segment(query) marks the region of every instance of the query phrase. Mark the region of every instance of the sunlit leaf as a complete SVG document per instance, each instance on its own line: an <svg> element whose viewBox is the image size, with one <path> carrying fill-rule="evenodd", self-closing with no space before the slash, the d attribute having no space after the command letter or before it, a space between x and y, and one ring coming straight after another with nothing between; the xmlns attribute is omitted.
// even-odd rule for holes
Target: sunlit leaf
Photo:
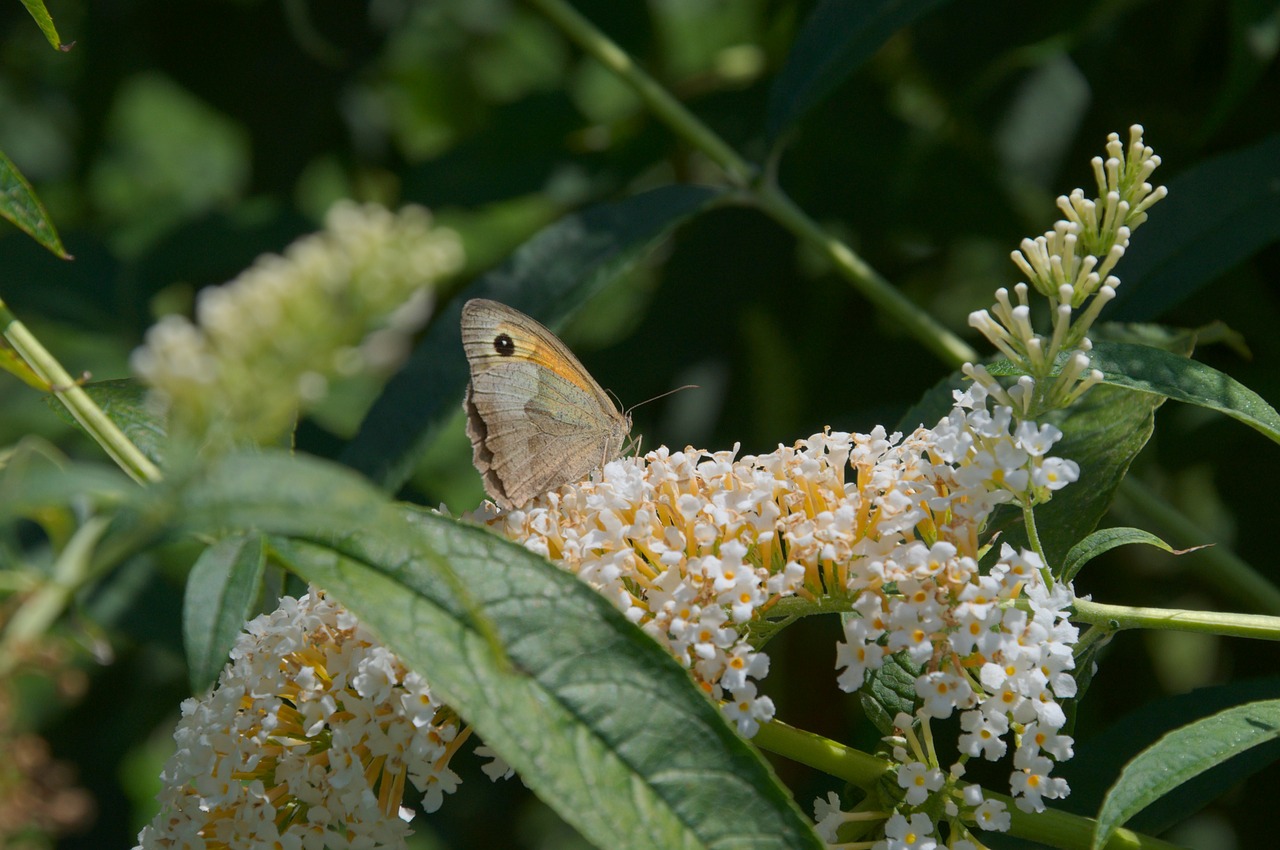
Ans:
<svg viewBox="0 0 1280 850"><path fill-rule="evenodd" d="M22 0L23 4L31 15L51 46L63 52L68 51L74 46L74 42L63 44L43 0Z"/></svg>
<svg viewBox="0 0 1280 850"><path fill-rule="evenodd" d="M1140 543L1156 547L1171 553L1175 552L1174 548L1155 535L1137 528L1106 528L1093 532L1070 549L1062 563L1059 574L1064 581L1071 581L1085 564L1107 551L1123 545Z"/></svg>

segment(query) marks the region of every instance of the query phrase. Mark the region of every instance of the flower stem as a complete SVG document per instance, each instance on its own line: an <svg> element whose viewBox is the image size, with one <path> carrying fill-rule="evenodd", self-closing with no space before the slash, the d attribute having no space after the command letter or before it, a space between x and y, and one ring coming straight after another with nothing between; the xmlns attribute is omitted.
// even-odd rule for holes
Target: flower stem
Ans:
<svg viewBox="0 0 1280 850"><path fill-rule="evenodd" d="M35 643L63 613L75 593L88 579L92 571L94 549L108 528L109 520L103 517L91 517L76 531L54 563L52 579L41 584L21 605L13 614L0 636L0 678L6 677L20 662L23 647Z"/></svg>
<svg viewBox="0 0 1280 850"><path fill-rule="evenodd" d="M12 314L4 303L0 300L0 332L11 347L64 405L90 436L94 438L117 464L139 483L154 483L161 477L158 469L120 430L116 425L25 326Z"/></svg>
<svg viewBox="0 0 1280 850"><path fill-rule="evenodd" d="M752 741L761 748L822 771L869 791L893 770L893 765L882 759L811 733L799 730L775 720L763 725ZM983 788L984 797L1005 802L1012 820L1009 834L1067 850L1087 850L1090 846L1097 821L1082 816L1049 809L1036 814L1021 812L1010 797ZM1178 850L1175 845L1125 829L1118 829L1105 846L1105 850Z"/></svg>
<svg viewBox="0 0 1280 850"><path fill-rule="evenodd" d="M774 719L763 725L751 741L761 748L809 766L869 791L884 777L892 771L894 766L890 762L807 731L797 729Z"/></svg>
<svg viewBox="0 0 1280 850"><path fill-rule="evenodd" d="M1117 629L1140 628L1183 631L1271 640L1280 640L1280 617L1223 612L1152 608L1107 604L1078 598L1073 604L1073 620Z"/></svg>

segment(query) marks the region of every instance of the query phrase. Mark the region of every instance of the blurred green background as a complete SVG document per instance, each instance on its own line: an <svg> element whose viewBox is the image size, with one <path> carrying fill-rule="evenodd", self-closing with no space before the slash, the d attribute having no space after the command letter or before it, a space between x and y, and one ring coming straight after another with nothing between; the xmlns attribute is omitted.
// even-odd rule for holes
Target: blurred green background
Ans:
<svg viewBox="0 0 1280 850"><path fill-rule="evenodd" d="M671 183L717 183L719 173L644 109L635 96L528 6L504 0L377 0L365 3L98 1L50 8L70 53L54 52L18 3L0 12L0 147L33 183L76 261L60 262L8 224L0 228L0 295L74 373L88 369L96 380L127 376L127 358L157 314L189 310L195 293L316 227L337 198L423 204L464 236L469 266L457 289L564 213ZM985 351L965 318L1019 278L1007 254L1059 218L1053 199L1077 186L1094 193L1089 165L1109 133L1139 122L1165 164L1155 177L1165 183L1209 160L1272 139L1280 129L1280 12L1275 2L945 3L893 38L799 123L776 165L782 187L910 298ZM767 217L748 207L726 207L695 219L576 315L563 334L596 377L629 405L689 382L702 387L642 407L635 416L645 444L767 451L820 430L888 426L948 371ZM93 800L95 813L57 842L65 848L126 847L151 815L151 800L185 685L178 624L182 577L196 550L177 545L146 564L133 564L85 599L65 634L62 679L23 678L11 710L14 729L39 732ZM745 156L764 160L769 91L814 3L777 0L580 1L574 4ZM1254 431L1200 409L1166 405L1134 473L1260 570L1273 577L1278 451ZM1225 254L1234 227L1262 227L1268 242L1180 302L1127 317L1193 328L1220 319L1249 347L1207 346L1197 356L1273 401L1280 401L1280 259L1275 202L1221 229ZM1274 675L1278 656L1272 645L1170 634L1124 634L1110 646L1078 720L1081 744L1128 713L1196 688ZM495 786L458 758L466 782L438 814L417 820L422 846L572 847L573 834L513 781ZM835 621L803 624L775 644L767 686L784 721L844 740L869 741L855 698L834 689ZM1077 586L1105 602L1243 610L1187 557L1124 549L1087 569ZM1249 847L1275 833L1269 805L1280 785L1274 767L1249 779L1218 778L1224 796L1171 836L1196 847ZM459 418L423 459L404 496L461 513L482 498ZM25 385L0 373L0 447L38 433L76 456L99 457ZM300 448L337 457L378 387L353 386L302 425ZM806 810L831 781L781 761L775 765ZM1272 697L1280 687L1271 679L1249 685ZM1089 779L1072 777L1082 806Z"/></svg>

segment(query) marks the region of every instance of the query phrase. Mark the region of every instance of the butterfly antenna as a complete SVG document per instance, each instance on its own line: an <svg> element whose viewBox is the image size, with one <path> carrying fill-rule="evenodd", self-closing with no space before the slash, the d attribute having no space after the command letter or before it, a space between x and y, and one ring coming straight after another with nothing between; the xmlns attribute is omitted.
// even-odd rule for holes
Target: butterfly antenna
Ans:
<svg viewBox="0 0 1280 850"><path fill-rule="evenodd" d="M627 409L626 414L630 415L632 411L643 405L684 390L701 388L700 386L691 384L675 388L640 402Z"/></svg>

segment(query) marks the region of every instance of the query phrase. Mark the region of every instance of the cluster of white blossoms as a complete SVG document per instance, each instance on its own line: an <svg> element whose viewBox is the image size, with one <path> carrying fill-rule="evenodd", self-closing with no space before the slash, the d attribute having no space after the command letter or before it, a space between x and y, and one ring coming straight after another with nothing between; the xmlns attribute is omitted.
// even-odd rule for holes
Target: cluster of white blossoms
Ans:
<svg viewBox="0 0 1280 850"><path fill-rule="evenodd" d="M139 835L137 849L194 848L318 850L322 848L405 847L410 810L400 807L407 781L424 794L423 808L434 812L460 782L448 763L467 737L454 714L435 699L425 679L407 669L344 609L314 589L303 599L282 598L278 610L249 622L214 690L202 700L186 699L175 735L177 749L162 772L161 811Z"/></svg>
<svg viewBox="0 0 1280 850"><path fill-rule="evenodd" d="M393 213L380 206L336 203L326 217L325 230L296 240L282 255L266 255L228 284L199 292L194 323L181 316L167 315L148 331L145 345L133 353L132 366L177 428L202 437L215 427L232 439L272 440L291 425L298 409L324 396L331 378L387 368L404 357L413 331L429 318L435 284L462 267L460 238L450 229L434 227L428 210L413 205Z"/></svg>
<svg viewBox="0 0 1280 850"><path fill-rule="evenodd" d="M989 408L985 390L975 384L938 425L906 435L822 433L771 453L734 459L736 452L656 451L606 464L600 480L564 486L515 511L481 513L488 525L581 577L667 648L746 736L775 713L771 700L757 692L769 659L752 645L751 630L788 596L808 601L844 600L858 616L848 618L837 661L840 687L852 692L890 655L901 652L922 669L916 681L920 718L945 718L962 709L965 753L998 759L1012 730L1019 749L1012 788L1025 808L1042 808L1042 798L1065 795L1066 786L1048 776L1054 759L1070 756L1070 740L1056 734L1066 720L1057 700L1074 695L1071 645L1077 634L1066 618L1069 589L1045 583L1052 580L1036 554L1004 546L993 569L979 571L984 525L995 507L1005 502L1030 507L1079 477L1076 464L1046 454L1061 434L1054 427L1014 422L1009 408ZM898 779L905 782L919 770L904 761Z"/></svg>

